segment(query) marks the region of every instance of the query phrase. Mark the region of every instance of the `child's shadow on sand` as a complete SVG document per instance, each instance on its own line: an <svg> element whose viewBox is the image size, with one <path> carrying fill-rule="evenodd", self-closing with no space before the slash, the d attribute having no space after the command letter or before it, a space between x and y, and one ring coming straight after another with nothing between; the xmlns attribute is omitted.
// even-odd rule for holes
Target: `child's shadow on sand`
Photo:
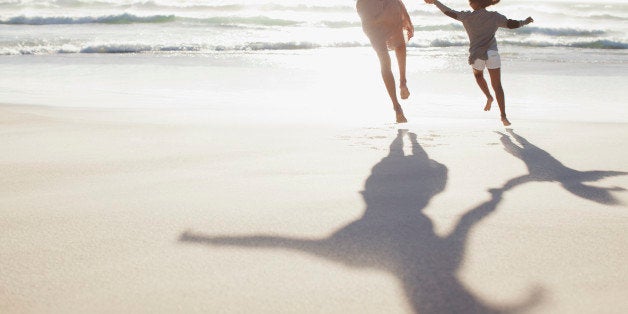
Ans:
<svg viewBox="0 0 628 314"><path fill-rule="evenodd" d="M412 155L405 156L403 150L403 138L407 132L401 129L390 147L390 154L373 167L362 194L366 203L366 210L361 218L339 229L325 238L320 239L285 237L260 234L237 236L215 236L186 232L180 236L180 242L197 243L218 246L230 246L294 250L307 253L354 267L366 267L384 270L393 274L402 284L406 298L416 313L498 313L524 310L540 303L543 293L536 289L517 304L497 306L488 304L470 291L458 278L458 273L465 251L470 231L475 225L494 211L502 198L503 189L490 190L490 199L466 212L457 223L451 233L445 236L436 235L432 221L422 211L433 197L444 190L449 172L445 166L431 159L418 143L415 134L407 133L412 145Z"/></svg>
<svg viewBox="0 0 628 314"><path fill-rule="evenodd" d="M515 133L512 129L507 129L508 133L517 141L519 145L515 144L508 135L499 132L504 149L512 155L520 159L526 164L529 173L510 180L503 187L504 192L520 185L530 182L558 182L566 190L579 197L602 204L612 205L619 204L618 200L611 195L610 191L624 191L625 189L619 187L607 188L596 187L584 184L584 182L593 182L609 177L628 174L627 172L609 171L580 171L569 168L564 165L550 154L529 142L521 136Z"/></svg>

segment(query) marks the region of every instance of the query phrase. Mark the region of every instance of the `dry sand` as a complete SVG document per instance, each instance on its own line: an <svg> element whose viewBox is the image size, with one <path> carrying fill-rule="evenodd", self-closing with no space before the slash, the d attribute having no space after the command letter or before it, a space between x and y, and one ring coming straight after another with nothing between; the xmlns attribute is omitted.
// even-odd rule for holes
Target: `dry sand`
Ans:
<svg viewBox="0 0 628 314"><path fill-rule="evenodd" d="M200 110L194 112L76 109L2 105L0 109L0 313L463 313L517 310L533 313L628 313L628 192L628 124L518 121L509 130L499 127L497 119L414 119L407 125L382 124L373 126L282 123L236 123Z"/></svg>

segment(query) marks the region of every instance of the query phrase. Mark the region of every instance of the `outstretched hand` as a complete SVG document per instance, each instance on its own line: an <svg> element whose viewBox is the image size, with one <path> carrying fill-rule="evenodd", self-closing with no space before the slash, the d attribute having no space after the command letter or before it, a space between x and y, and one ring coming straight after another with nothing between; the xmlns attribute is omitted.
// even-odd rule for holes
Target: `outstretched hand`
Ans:
<svg viewBox="0 0 628 314"><path fill-rule="evenodd" d="M533 19L532 17L529 17L525 19L524 22L525 24L529 24L535 21Z"/></svg>

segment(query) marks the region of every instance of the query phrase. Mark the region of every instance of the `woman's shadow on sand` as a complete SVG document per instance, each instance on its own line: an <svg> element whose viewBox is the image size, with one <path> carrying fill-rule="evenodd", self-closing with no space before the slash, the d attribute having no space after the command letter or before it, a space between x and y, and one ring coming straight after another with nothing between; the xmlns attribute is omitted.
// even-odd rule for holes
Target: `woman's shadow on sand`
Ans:
<svg viewBox="0 0 628 314"><path fill-rule="evenodd" d="M534 289L523 300L511 305L492 305L480 299L460 281L458 274L465 252L470 230L495 210L502 197L504 189L492 189L488 200L469 210L462 216L451 233L445 236L436 235L432 221L422 212L434 196L443 191L447 181L448 171L445 166L431 159L419 144L416 135L401 129L391 145L389 154L373 167L371 174L366 181L362 194L366 204L366 209L362 217L340 228L327 237L318 239L287 237L263 234L236 236L216 236L185 232L180 237L180 242L205 244L215 246L229 246L293 250L307 253L353 267L365 267L385 270L394 275L403 286L406 298L416 313L497 313L522 311L539 303L542 297L540 290ZM406 156L403 151L403 139L407 134L412 145L412 155Z"/></svg>

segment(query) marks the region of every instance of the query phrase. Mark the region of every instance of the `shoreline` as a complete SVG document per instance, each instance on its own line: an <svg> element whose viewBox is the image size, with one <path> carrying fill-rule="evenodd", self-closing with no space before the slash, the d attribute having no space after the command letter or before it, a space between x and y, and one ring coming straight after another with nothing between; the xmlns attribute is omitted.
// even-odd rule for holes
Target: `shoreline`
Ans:
<svg viewBox="0 0 628 314"><path fill-rule="evenodd" d="M3 82L3 103L99 109L196 112L235 122L270 121L274 123L291 120L301 123L330 123L339 124L363 121L370 123L387 123L391 114L390 105L381 81L376 58L370 48L360 49L348 48L290 52L284 54L266 53L219 54L208 56L159 56L148 54L123 55L55 56L27 56L23 58L0 58L3 77L12 78ZM599 60L565 58L564 64L533 59L534 53L501 50L504 55L502 81L505 89L508 114L511 120L543 121L628 122L628 112L624 105L628 100L623 88L627 80L624 74L628 64L618 59L609 64L598 64ZM408 84L411 94L410 99L401 103L410 119L463 117L477 120L498 115L481 111L485 101L470 72L461 49L433 50L427 55L408 53Z"/></svg>

